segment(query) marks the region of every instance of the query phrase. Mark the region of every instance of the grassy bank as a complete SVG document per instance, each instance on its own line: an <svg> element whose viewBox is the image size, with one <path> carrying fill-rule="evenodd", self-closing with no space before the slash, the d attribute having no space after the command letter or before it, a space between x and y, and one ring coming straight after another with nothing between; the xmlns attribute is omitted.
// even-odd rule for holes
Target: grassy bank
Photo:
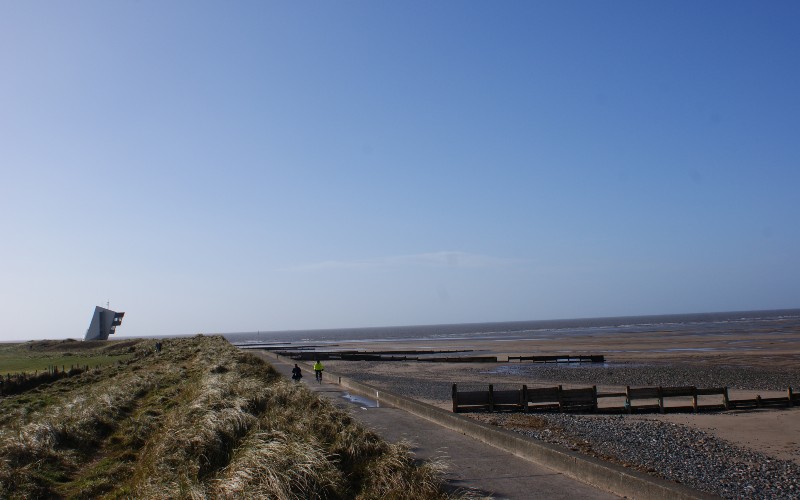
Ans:
<svg viewBox="0 0 800 500"><path fill-rule="evenodd" d="M350 416L301 386L285 382L267 363L230 345L221 337L200 337L163 340L163 351L156 355L150 341L134 342L126 346L128 356L111 365L67 377L0 400L0 498L153 497L200 498L266 497L275 498L444 498L435 464L415 464L403 446L388 444L353 420Z"/></svg>

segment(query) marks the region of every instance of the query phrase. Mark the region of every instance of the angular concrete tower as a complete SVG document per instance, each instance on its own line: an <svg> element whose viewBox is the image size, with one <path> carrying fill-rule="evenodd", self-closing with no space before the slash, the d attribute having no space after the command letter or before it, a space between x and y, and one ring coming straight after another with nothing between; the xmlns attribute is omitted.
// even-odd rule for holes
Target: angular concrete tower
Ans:
<svg viewBox="0 0 800 500"><path fill-rule="evenodd" d="M107 340L109 335L115 333L115 328L121 324L125 312L116 312L102 307L96 306L89 328L86 333L84 340Z"/></svg>

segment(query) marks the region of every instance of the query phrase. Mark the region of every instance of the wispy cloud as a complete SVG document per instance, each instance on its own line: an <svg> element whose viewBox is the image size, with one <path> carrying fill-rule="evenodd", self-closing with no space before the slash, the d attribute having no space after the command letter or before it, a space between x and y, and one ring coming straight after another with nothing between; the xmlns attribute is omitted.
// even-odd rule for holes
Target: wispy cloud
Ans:
<svg viewBox="0 0 800 500"><path fill-rule="evenodd" d="M428 267L433 268L484 268L506 266L521 262L520 260L494 257L457 251L442 251L436 252L382 257L367 259L345 260L332 260L289 267L285 270L304 271L344 269L391 268Z"/></svg>

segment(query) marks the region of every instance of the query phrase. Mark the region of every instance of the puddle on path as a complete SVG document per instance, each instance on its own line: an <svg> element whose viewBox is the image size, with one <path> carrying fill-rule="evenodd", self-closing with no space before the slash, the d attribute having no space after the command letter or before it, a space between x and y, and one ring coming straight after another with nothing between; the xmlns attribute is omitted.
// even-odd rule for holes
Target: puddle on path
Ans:
<svg viewBox="0 0 800 500"><path fill-rule="evenodd" d="M345 392L342 397L346 399L352 403L357 404L364 408L380 408L379 402L373 399L368 398L361 396L355 395Z"/></svg>

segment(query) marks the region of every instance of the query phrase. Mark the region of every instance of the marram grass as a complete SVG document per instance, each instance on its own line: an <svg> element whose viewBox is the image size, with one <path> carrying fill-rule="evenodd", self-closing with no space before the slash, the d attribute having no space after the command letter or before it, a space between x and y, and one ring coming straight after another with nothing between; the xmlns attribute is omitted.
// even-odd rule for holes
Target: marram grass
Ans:
<svg viewBox="0 0 800 500"><path fill-rule="evenodd" d="M415 463L404 445L384 442L345 413L301 385L287 383L267 363L230 345L221 337L199 337L164 340L162 353L155 353L149 340L125 346L130 355L120 362L57 381L0 400L0 498L169 498L374 499L385 498L408 499L448 498L442 487L441 463Z"/></svg>

